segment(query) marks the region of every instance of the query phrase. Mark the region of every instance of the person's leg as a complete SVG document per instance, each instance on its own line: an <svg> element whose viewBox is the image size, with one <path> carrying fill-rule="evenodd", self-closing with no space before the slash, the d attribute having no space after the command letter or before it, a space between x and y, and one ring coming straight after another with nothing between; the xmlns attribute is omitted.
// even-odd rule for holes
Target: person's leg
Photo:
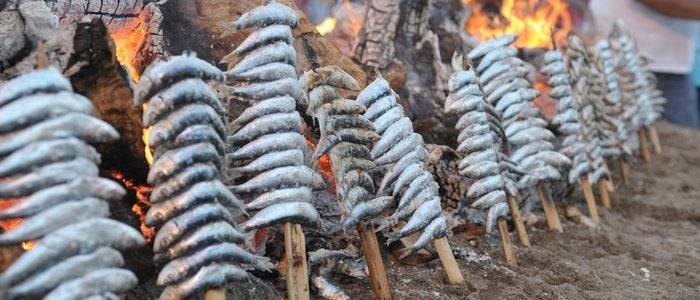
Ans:
<svg viewBox="0 0 700 300"><path fill-rule="evenodd" d="M658 86L662 91L664 96L668 101L664 108L663 118L672 123L693 128L700 128L700 108L698 104L698 96L695 88L689 75L658 73L654 73L658 79Z"/></svg>

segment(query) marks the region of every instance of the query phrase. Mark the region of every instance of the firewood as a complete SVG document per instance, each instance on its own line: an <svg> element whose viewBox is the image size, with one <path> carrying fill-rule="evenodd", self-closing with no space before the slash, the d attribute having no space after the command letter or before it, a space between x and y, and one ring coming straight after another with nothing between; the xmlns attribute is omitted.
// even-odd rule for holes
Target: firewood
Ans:
<svg viewBox="0 0 700 300"><path fill-rule="evenodd" d="M400 1L392 0L372 0L368 2L368 7L363 25L356 39L356 43L354 49L354 58L365 66L370 67L385 68L394 57L394 41L396 33L399 16L399 7Z"/></svg>
<svg viewBox="0 0 700 300"><path fill-rule="evenodd" d="M545 214L545 218L547 222L549 229L558 231L563 233L563 229L555 205L551 198L551 195L542 181L537 184L537 188L541 203Z"/></svg>
<svg viewBox="0 0 700 300"><path fill-rule="evenodd" d="M647 136L644 128L640 128L637 133L638 135L640 151L643 160L645 164L647 164L651 163L651 158L647 142Z"/></svg>
<svg viewBox="0 0 700 300"><path fill-rule="evenodd" d="M286 280L288 295L288 299L293 300L302 300L309 299L308 269L307 265L305 239L301 226L298 224L284 223L285 259L287 265Z"/></svg>
<svg viewBox="0 0 700 300"><path fill-rule="evenodd" d="M585 199L588 207L590 218L596 223L600 223L600 218L598 213L594 194L590 184L588 178L584 177L580 179L580 184L583 190Z"/></svg>
<svg viewBox="0 0 700 300"><path fill-rule="evenodd" d="M658 135L655 125L649 125L648 128L650 139L652 143L654 151L657 154L661 154L662 152L661 144Z"/></svg>
<svg viewBox="0 0 700 300"><path fill-rule="evenodd" d="M442 264L446 271L449 279L450 283L457 285L465 282L458 265L455 259L450 246L446 238L442 237L433 241L435 247Z"/></svg>

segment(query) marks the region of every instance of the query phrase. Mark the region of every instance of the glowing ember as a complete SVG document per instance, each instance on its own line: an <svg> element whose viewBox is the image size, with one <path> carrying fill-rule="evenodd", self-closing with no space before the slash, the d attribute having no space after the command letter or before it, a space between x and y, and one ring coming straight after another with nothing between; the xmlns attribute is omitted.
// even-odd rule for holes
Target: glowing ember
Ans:
<svg viewBox="0 0 700 300"><path fill-rule="evenodd" d="M571 31L572 21L566 0L503 0L499 14L487 10L479 0L463 0L463 4L471 6L472 12L465 25L465 30L474 37L483 40L509 33L519 34L519 39L515 42L515 46L521 48L552 48L552 37L556 42L564 41Z"/></svg>
<svg viewBox="0 0 700 300"><path fill-rule="evenodd" d="M325 35L333 31L336 25L337 21L334 17L329 17L325 19L322 22L316 26L316 29L320 35Z"/></svg>
<svg viewBox="0 0 700 300"><path fill-rule="evenodd" d="M26 241L21 244L21 248L26 251L33 249L35 246L35 241Z"/></svg>
<svg viewBox="0 0 700 300"><path fill-rule="evenodd" d="M324 154L318 159L317 164L317 169L327 184L328 190L331 192L335 192L336 188L336 181L331 168L331 162L328 154ZM312 138L309 132L307 127L303 126L301 134L305 136L307 144L312 151L316 148L316 145L312 142Z"/></svg>
<svg viewBox="0 0 700 300"><path fill-rule="evenodd" d="M151 128L150 126L144 129L143 130L142 135L142 139L144 143L145 147L144 151L145 155L145 159L150 167L153 163L154 158L150 147L149 146L149 137L152 126ZM143 111L145 111L147 106L147 104L143 104L142 107Z"/></svg>
<svg viewBox="0 0 700 300"><path fill-rule="evenodd" d="M146 36L146 30L142 21L142 15L140 17L120 28L110 33L111 37L115 41L116 54L117 58L121 65L125 67L134 82L138 82L140 74L138 70L136 69L134 61L138 52L141 48Z"/></svg>
<svg viewBox="0 0 700 300"><path fill-rule="evenodd" d="M152 189L150 186L142 185L138 185L126 177L119 171L111 171L110 176L115 179L120 181L125 187L135 193L137 201L132 207L132 211L137 215L138 215L141 223L140 230L146 241L151 242L155 234L155 229L146 225L145 220L147 209L150 207L149 196Z"/></svg>

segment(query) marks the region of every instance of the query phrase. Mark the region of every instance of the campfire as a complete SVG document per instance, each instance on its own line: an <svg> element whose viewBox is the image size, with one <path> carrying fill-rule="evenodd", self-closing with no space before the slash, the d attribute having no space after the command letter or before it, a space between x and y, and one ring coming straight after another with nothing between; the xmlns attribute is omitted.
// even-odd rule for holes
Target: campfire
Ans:
<svg viewBox="0 0 700 300"><path fill-rule="evenodd" d="M11 258L0 276L0 298L109 297L219 300L250 297L303 299L348 297L344 283L368 285L376 299L391 299L397 288L386 263L439 261L450 285L462 286L469 264L458 264L466 251L453 249L456 235L498 237L506 265L517 266L510 229L523 247L531 247L526 219L542 213L548 229L563 231L557 207L580 205L575 199L562 200L573 190L582 190L591 220L600 223L594 190L605 207L610 207L611 170L619 164L624 182L635 151L648 160L647 137L658 147L654 125L664 102L645 63L626 31L619 27L592 48L577 37L567 0L455 0L400 2L342 0L314 23L305 16L315 7L296 7L292 1L134 1L102 3L87 0L89 10L69 1L0 2L1 32L12 36L0 56L0 121L0 255Z"/></svg>

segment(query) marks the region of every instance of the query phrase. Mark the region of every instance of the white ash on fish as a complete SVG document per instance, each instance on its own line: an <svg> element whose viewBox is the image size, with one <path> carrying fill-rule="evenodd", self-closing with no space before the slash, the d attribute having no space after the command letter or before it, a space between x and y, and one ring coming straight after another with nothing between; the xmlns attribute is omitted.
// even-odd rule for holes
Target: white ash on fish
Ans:
<svg viewBox="0 0 700 300"><path fill-rule="evenodd" d="M100 155L91 144L99 144L117 140L120 136L113 127L93 116L94 110L90 100L73 92L70 82L53 67L22 75L0 86L0 163L0 201L18 201L14 205L0 211L0 220L23 218L20 225L0 235L0 246L15 245L35 240L35 246L26 252L0 275L0 299L24 299L40 297L44 299L81 299L108 294L116 295L126 293L138 283L137 275L123 268L124 259L120 251L145 246L145 240L137 230L117 221L109 219L110 211L108 201L119 201L127 193L119 184L98 176Z"/></svg>
<svg viewBox="0 0 700 300"><path fill-rule="evenodd" d="M571 161L565 156L555 151L553 143L555 137L553 133L546 128L547 124L539 110L532 102L539 94L526 79L528 72L523 62L517 56L517 51L510 45L517 39L517 35L508 34L485 41L468 53L468 59L473 62L478 81L485 98L493 107L502 120L503 131L508 141L513 147L510 157L526 174L519 179L519 187L524 188L533 186L539 182L556 181L562 178L561 171L566 169L571 165ZM473 99L471 90L460 89L451 94L446 101L446 108L460 113L460 108L480 101L474 100L451 104L456 99L464 97Z"/></svg>
<svg viewBox="0 0 700 300"><path fill-rule="evenodd" d="M356 253L352 253L347 250L335 250L319 249L308 253L308 258L312 284L317 290L319 296L325 299L342 300L350 299L343 288L334 283L330 276L333 274L340 274L358 279L362 279L368 277L367 266L362 258L358 258Z"/></svg>
<svg viewBox="0 0 700 300"><path fill-rule="evenodd" d="M310 151L302 131L305 124L296 108L305 105L305 95L296 75L296 52L293 46L292 28L297 25L298 18L293 9L275 2L269 2L246 13L233 23L234 29L257 28L235 50L224 59L230 69L226 72L227 80L232 85L226 88L228 93L251 104L228 126L231 134L226 138L230 151L227 156L234 165L227 173L237 182L231 188L233 192L243 195L249 200L243 205L247 210L256 212L241 226L247 231L269 227L288 222L314 227L320 227L321 217L312 203L312 191L324 188L325 183L319 173L308 167Z"/></svg>
<svg viewBox="0 0 700 300"><path fill-rule="evenodd" d="M158 228L153 244L154 260L166 263L158 275L157 284L165 287L159 299L181 299L191 297L207 289L225 286L232 282L247 280L249 275L245 269L249 267L267 269L273 267L266 258L255 256L240 246L245 240L245 236L234 223L234 217L245 212L243 205L237 197L225 187L221 180L226 132L224 124L225 109L206 82L211 80L224 81L224 72L191 54L188 53L151 64L143 74L135 92L135 105L144 105L143 124L151 128L147 143L154 152L154 160L146 181L154 187L150 197L151 205L146 215L146 225Z"/></svg>
<svg viewBox="0 0 700 300"><path fill-rule="evenodd" d="M413 131L412 122L405 114L402 106L397 102L398 96L390 87L388 82L380 76L370 84L358 95L356 100L368 108L364 115L373 125L380 137L370 152L371 158L378 167L385 167L386 170L376 193L390 195L399 200L392 215L382 220L382 225L378 230L396 225L400 221L408 221L399 231L389 234L387 244L415 233L420 232L417 242L410 246L402 255L404 257L427 246L431 241L446 236L446 222L442 211L438 185L431 174L426 168L425 164L428 154L421 136Z"/></svg>
<svg viewBox="0 0 700 300"><path fill-rule="evenodd" d="M591 84L589 81L593 79L590 68L588 53L581 39L573 35L569 39L568 46L566 52L567 69L573 84L573 89L574 99L578 108L578 116L580 123L581 139L584 144L584 151L588 165L588 176L589 181L594 183L603 178L609 178L609 171L604 167L605 162L603 154L603 144L601 140L602 134L599 122L600 118L596 109L593 104L598 96L591 92ZM575 167L583 168L583 161L579 161Z"/></svg>
<svg viewBox="0 0 700 300"><path fill-rule="evenodd" d="M505 154L508 146L508 141L495 108L486 100L479 84L477 76L473 69L464 70L461 55L456 54L453 58L453 67L456 71L451 76L448 83L450 93L445 104L445 112L461 115L459 120L455 127L460 131L457 151L464 155L459 164L459 174L474 180L467 192L465 201L459 205L458 211L466 209L466 205L486 212L482 223L488 232L491 232L498 218L509 216L508 196L518 196L517 176L520 171L513 161L512 163Z"/></svg>
<svg viewBox="0 0 700 300"><path fill-rule="evenodd" d="M389 196L375 196L376 188L373 180L367 172L376 166L372 159L371 150L367 147L381 138L375 131L374 124L363 115L367 110L363 104L355 100L343 99L336 89L344 89L354 91L360 91L359 85L354 78L341 69L335 66L326 66L313 70L306 71L299 80L309 95L308 113L318 120L321 135L312 158L315 161L324 154L328 153L331 164L331 169L338 183L336 190L347 213L343 222L344 228L349 229L364 220L373 220L394 204L394 198Z"/></svg>

